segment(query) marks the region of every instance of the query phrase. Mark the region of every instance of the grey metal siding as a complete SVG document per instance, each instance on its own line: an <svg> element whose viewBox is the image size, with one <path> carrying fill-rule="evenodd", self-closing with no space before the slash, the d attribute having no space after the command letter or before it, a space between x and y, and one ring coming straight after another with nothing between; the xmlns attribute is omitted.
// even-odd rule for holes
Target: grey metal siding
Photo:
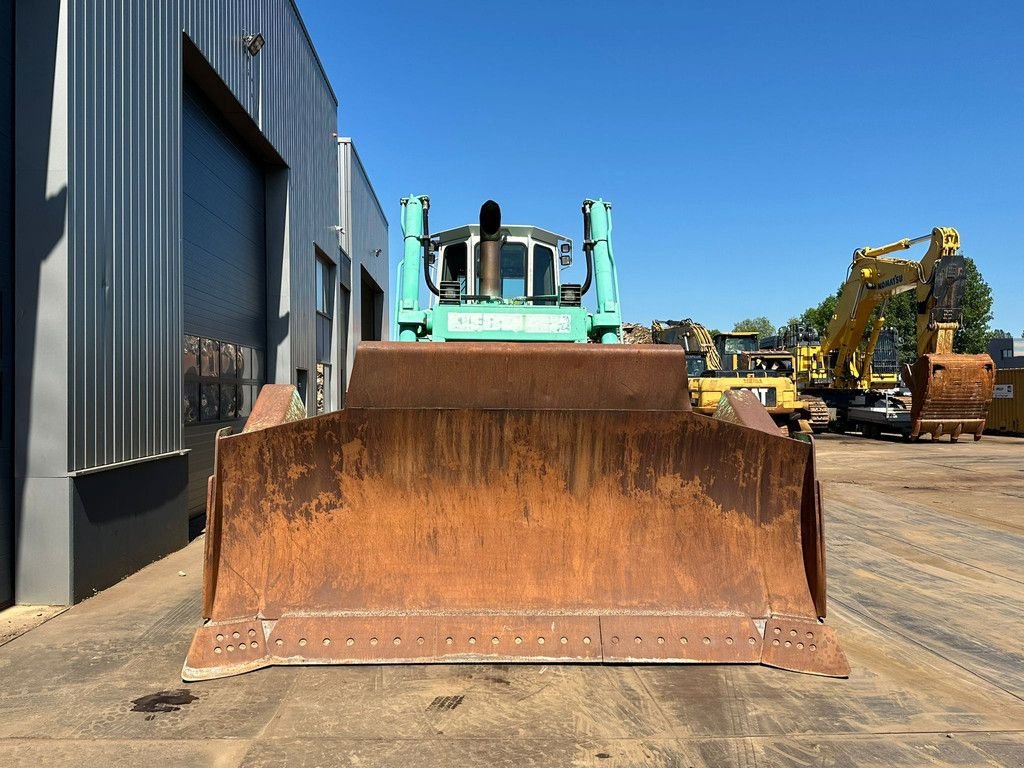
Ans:
<svg viewBox="0 0 1024 768"><path fill-rule="evenodd" d="M287 317L286 358L277 372L313 367L315 352L313 278L314 242L326 251L336 248L337 199L335 145L337 103L293 3L288 0L194 0L128 3L117 0L68 0L69 88L62 96L69 104L69 356L68 377L70 420L68 470L80 470L182 449L181 413L182 262L181 217L182 31L194 42L288 166L287 233L284 251L269 257L287 258L285 296L276 311ZM268 42L259 56L251 58L242 45L243 32L261 31Z"/></svg>
<svg viewBox="0 0 1024 768"><path fill-rule="evenodd" d="M282 166L268 176L267 189L277 206L267 222L268 306L277 356L269 380L290 381L296 368L315 369L314 246L332 254L337 247L336 100L292 0L151 0L37 0L16 4L14 46L16 66L15 235L18 247L14 284L16 306L14 392L15 499L19 525L15 585L19 601L65 602L87 565L74 558L96 557L86 528L101 538L115 536L116 525L89 526L95 510L70 498L83 470L99 470L104 479L85 483L115 483L122 462L171 454L184 448L183 412L182 90L185 42L190 39L237 101L222 100L235 119L250 120L274 150ZM254 59L243 49L243 33L262 31L267 47ZM160 514L165 522L184 518L184 502L169 494ZM123 498L125 516L145 511L146 497ZM133 526L131 536L159 536L157 526ZM0 41L0 56L12 48ZM98 491L89 498L109 498Z"/></svg>
<svg viewBox="0 0 1024 768"><path fill-rule="evenodd" d="M0 608L13 600L13 558L14 536L13 487L13 408L13 336L12 332L13 312L12 290L13 230L13 152L14 116L13 101L14 77L13 59L14 45L14 5L12 0L0 0Z"/></svg>
<svg viewBox="0 0 1024 768"><path fill-rule="evenodd" d="M257 347L263 351L266 346L265 176L263 169L206 107L199 96L185 89L182 134L182 178L183 200L182 221L184 333Z"/></svg>
<svg viewBox="0 0 1024 768"><path fill-rule="evenodd" d="M70 234L68 230L68 104L69 82L67 5L59 0L16 3L15 34L15 228L14 297L16 306L14 388L15 503L17 527L15 558L15 598L19 602L60 604L70 599L71 555L70 481L67 476L69 421L68 259Z"/></svg>
<svg viewBox="0 0 1024 768"><path fill-rule="evenodd" d="M181 288L180 209L180 9L177 2L125 3L118 0L69 1L69 220L70 452L69 469L83 469L180 449Z"/></svg>

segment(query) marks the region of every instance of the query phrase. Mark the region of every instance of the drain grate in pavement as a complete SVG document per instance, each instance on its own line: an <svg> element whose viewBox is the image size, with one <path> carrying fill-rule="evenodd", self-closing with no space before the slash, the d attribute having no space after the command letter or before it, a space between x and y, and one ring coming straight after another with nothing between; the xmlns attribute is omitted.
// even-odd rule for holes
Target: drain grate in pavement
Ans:
<svg viewBox="0 0 1024 768"><path fill-rule="evenodd" d="M433 699L426 709L426 711L438 711L453 710L463 702L464 696L462 695L454 696L440 696Z"/></svg>

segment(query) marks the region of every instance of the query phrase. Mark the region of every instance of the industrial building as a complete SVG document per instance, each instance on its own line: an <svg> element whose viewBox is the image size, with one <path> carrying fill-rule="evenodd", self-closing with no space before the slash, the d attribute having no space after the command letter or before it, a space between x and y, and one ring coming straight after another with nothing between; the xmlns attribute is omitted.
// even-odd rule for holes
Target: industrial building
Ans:
<svg viewBox="0 0 1024 768"><path fill-rule="evenodd" d="M83 599L185 543L201 526L216 431L242 426L262 383L294 383L312 414L341 407L355 344L387 336L387 220L352 141L338 136L338 101L293 0L101 2L42 0L30 3L3 3L0 116L0 253L0 350L3 367L0 379L0 602L67 604Z"/></svg>
<svg viewBox="0 0 1024 768"><path fill-rule="evenodd" d="M1001 369L1012 368L1024 368L1024 338L1014 338L1007 337L991 339L988 346L988 353L995 363L996 367Z"/></svg>

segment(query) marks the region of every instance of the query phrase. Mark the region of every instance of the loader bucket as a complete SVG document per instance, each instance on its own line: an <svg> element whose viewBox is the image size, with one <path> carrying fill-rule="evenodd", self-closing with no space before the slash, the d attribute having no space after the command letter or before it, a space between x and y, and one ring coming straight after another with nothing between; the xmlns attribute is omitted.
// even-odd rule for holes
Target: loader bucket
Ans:
<svg viewBox="0 0 1024 768"><path fill-rule="evenodd" d="M930 433L934 441L946 434L955 443L961 434L972 434L975 440L981 440L994 391L995 379L995 366L989 355L943 354L924 354L916 361L911 370L912 405L911 410L911 438L917 438Z"/></svg>
<svg viewBox="0 0 1024 768"><path fill-rule="evenodd" d="M196 631L182 674L187 681L215 678L277 664L356 664L449 662L690 662L757 663L816 674L846 676L849 667L832 629L825 626L825 577L820 492L815 474L813 445L782 437L769 419L759 422L739 392L729 421L691 413L681 348L575 344L365 343L358 348L346 409L313 418L287 422L291 407L281 393L260 394L261 429L218 437L208 510L203 625Z"/></svg>

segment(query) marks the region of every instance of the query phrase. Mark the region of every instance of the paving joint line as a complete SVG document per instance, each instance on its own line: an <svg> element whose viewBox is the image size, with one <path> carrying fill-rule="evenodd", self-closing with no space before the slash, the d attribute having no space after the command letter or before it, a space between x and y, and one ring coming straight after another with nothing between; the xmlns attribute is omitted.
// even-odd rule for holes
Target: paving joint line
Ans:
<svg viewBox="0 0 1024 768"><path fill-rule="evenodd" d="M971 675L989 684L1021 702L1024 703L1024 697L1009 690L980 672L969 668L956 660L946 656L915 638L881 620L874 617L846 603L840 598L833 597L832 600L847 610L858 615L869 623L873 623L954 665Z"/></svg>

